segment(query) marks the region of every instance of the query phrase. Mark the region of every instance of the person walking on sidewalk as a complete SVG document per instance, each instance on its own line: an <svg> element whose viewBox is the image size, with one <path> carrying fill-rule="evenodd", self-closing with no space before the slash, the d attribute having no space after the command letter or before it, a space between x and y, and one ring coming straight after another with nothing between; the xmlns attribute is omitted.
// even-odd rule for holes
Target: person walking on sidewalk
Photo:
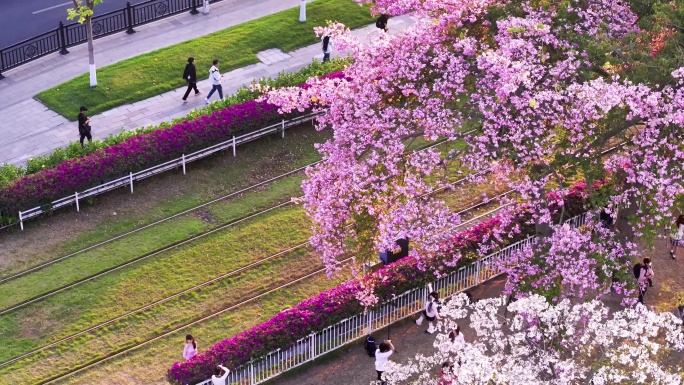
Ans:
<svg viewBox="0 0 684 385"><path fill-rule="evenodd" d="M672 231L670 238L671 248L670 255L672 259L676 259L676 254L678 247L684 245L684 215L679 215L675 221L675 225Z"/></svg>
<svg viewBox="0 0 684 385"><path fill-rule="evenodd" d="M644 304L644 297L649 287L653 286L652 278L654 274L652 269L651 262L650 258L645 257L642 264L636 264L634 271L637 281L639 288L639 302Z"/></svg>
<svg viewBox="0 0 684 385"><path fill-rule="evenodd" d="M380 384L384 385L387 383L382 380L382 375L385 370L386 372L386 366L389 358L395 350L395 348L390 340L384 340L379 346L375 353L375 357L376 359L375 363L375 367L377 374L377 380Z"/></svg>
<svg viewBox="0 0 684 385"><path fill-rule="evenodd" d="M205 100L206 104L209 104L209 100L215 91L218 91L219 96L220 100L223 100L223 92L221 83L222 77L219 71L219 67L220 63L219 60L214 60L213 65L210 70L210 79L212 83L212 89L207 96Z"/></svg>
<svg viewBox="0 0 684 385"><path fill-rule="evenodd" d="M436 331L433 323L438 317L438 302L439 296L437 292L433 290L428 296L428 300L422 313L420 317L415 321L417 325L421 325L424 319L427 319L429 326L425 333L432 334Z"/></svg>
<svg viewBox="0 0 684 385"><path fill-rule="evenodd" d="M183 78L187 82L188 86L186 91L182 99L184 101L186 101L189 94L193 88L195 92L195 96L201 94L197 87L196 70L194 63L195 58L190 57L184 71Z"/></svg>
<svg viewBox="0 0 684 385"><path fill-rule="evenodd" d="M327 36L323 36L322 41L322 49L324 54L323 61L324 63L329 61L333 43L332 42L330 36L325 35Z"/></svg>
<svg viewBox="0 0 684 385"><path fill-rule="evenodd" d="M389 16L385 14L383 14L377 19L376 23L376 27L386 32L388 31L388 22Z"/></svg>
<svg viewBox="0 0 684 385"><path fill-rule="evenodd" d="M92 141L91 129L88 116L87 118L87 109L84 105L80 107L80 112L78 116L78 126L80 138L80 142L83 149L84 145L84 139L87 138L89 143Z"/></svg>

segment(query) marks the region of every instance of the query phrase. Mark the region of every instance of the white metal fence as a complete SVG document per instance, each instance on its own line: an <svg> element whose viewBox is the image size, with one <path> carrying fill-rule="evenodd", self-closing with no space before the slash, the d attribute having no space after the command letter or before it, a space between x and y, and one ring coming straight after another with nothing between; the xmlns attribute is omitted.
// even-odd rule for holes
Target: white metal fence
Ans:
<svg viewBox="0 0 684 385"><path fill-rule="evenodd" d="M186 164L209 156L215 153L232 148L233 156L236 156L236 147L274 133L280 132L284 139L286 129L314 119L322 113L313 113L288 120L283 120L279 123L239 136L235 136L229 140L195 152L187 155L183 154L182 157L134 173L130 171L128 175L94 187L54 201L50 204L50 208L45 210L41 207L37 207L24 211L19 211L19 223L22 231L24 227L22 222L36 217L46 212L75 204L76 210L80 212L79 201L91 197L111 191L121 187L130 186L131 193L133 193L135 181L139 181L164 172L181 167L184 175L186 171Z"/></svg>
<svg viewBox="0 0 684 385"><path fill-rule="evenodd" d="M282 373L297 367L345 345L358 340L374 331L422 311L424 302L429 294L427 286L407 291L384 303L374 310L352 316L322 330L299 340L290 347L284 350L279 349L231 371L226 380L226 384L254 385L263 383ZM440 293L440 298L448 297L482 283L501 274L497 261L527 246L533 241L534 237L529 237L508 246L433 282L431 287ZM586 223L586 213L569 219L564 222L576 228ZM211 385L211 380L206 380L196 385Z"/></svg>

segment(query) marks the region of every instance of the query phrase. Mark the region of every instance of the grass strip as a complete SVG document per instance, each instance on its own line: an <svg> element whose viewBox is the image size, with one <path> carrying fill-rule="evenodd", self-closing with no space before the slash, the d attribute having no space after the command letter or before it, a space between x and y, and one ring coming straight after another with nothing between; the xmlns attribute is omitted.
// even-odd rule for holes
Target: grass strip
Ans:
<svg viewBox="0 0 684 385"><path fill-rule="evenodd" d="M53 376L61 374L77 365L94 361L107 355L127 348L139 341L145 341L201 318L238 304L274 288L317 271L323 267L316 253L312 249L301 248L236 276L231 277L192 293L187 294L139 314L132 315L91 333L82 335L72 340L62 343L0 369L0 382L4 380L23 381L37 381L34 365L50 361L50 370L42 371L41 376Z"/></svg>
<svg viewBox="0 0 684 385"><path fill-rule="evenodd" d="M304 175L296 175L273 183L258 194L248 194L203 208L200 212L185 215L100 247L75 256L0 285L0 309L6 309L52 291L118 266L154 253L163 248L217 227L209 222L215 222L220 225L243 218L259 210L268 208L280 203L289 201L292 196L297 196L301 191L300 185Z"/></svg>
<svg viewBox="0 0 684 385"><path fill-rule="evenodd" d="M285 52L321 41L313 34L313 27L325 25L326 20L336 20L354 29L368 24L373 20L367 7L362 7L350 0L315 0L307 5L307 22L298 23L299 7L273 14L198 38L148 53L98 69L98 87L93 88L89 86L88 74L84 74L36 95L47 107L72 121L76 119L79 106L87 105L92 116L121 105L146 99L183 86L182 71L187 57L194 56L199 79L207 75L213 59L221 60L221 71L225 72L259 62L256 53L267 49L278 48Z"/></svg>
<svg viewBox="0 0 684 385"><path fill-rule="evenodd" d="M322 272L316 276L265 296L229 312L177 332L153 342L148 345L97 365L97 370L87 370L59 381L60 384L119 384L123 385L144 384L166 384L165 376L168 365L182 359L181 355L184 343L185 334L192 333L198 340L200 349L204 349L222 340L227 336L236 334L246 329L266 321L285 308L296 304L322 291L336 286L340 281L329 281ZM0 377L0 382L16 378L10 372L6 378L4 374ZM40 361L39 365L48 364L50 360Z"/></svg>
<svg viewBox="0 0 684 385"><path fill-rule="evenodd" d="M238 158L206 159L190 166L187 175L166 174L160 178L173 179L183 178L181 195L168 199L162 200L152 206L147 202L145 210L137 211L131 215L106 216L105 220L97 224L91 229L58 244L43 248L31 253L22 248L0 251L0 255L7 252L0 277L5 277L82 249L196 206L202 203L266 180L319 160L320 156L313 147L313 143L320 143L329 136L329 132L314 131L308 124L289 130L286 138L270 137L248 144ZM88 254L95 257L124 259L123 255L112 255L120 252L126 255L140 255L179 239L184 234L195 234L209 225L205 223L198 224L186 219L188 225L196 226L195 230L178 227L171 229L173 233L145 232L150 238L142 237L128 244L128 237L106 246L117 249L105 254L92 249ZM294 187L291 182L244 194L240 200L246 207L231 203L217 206L224 208L216 210L213 216L197 216L204 221L223 222L242 216L268 204L269 198L274 202L287 194ZM157 183L143 181L136 189L136 195L155 195ZM0 243L4 237L32 237L31 230L24 233L10 233L0 234ZM99 211L83 201L80 210L87 216L89 211ZM3 289L0 284L0 303L5 296L15 295L11 291ZM56 273L56 277L77 273ZM80 264L79 269L84 268L90 271L94 270ZM297 185L297 196L302 192ZM262 193L271 197L261 197Z"/></svg>
<svg viewBox="0 0 684 385"><path fill-rule="evenodd" d="M208 280L306 241L310 235L308 221L301 208L290 206L274 210L257 219L247 221L227 231L215 233L202 238L202 242L193 242L139 263L111 273L0 316L0 334L8 338L15 337L11 347L0 352L0 361L6 361L18 353L88 328Z"/></svg>

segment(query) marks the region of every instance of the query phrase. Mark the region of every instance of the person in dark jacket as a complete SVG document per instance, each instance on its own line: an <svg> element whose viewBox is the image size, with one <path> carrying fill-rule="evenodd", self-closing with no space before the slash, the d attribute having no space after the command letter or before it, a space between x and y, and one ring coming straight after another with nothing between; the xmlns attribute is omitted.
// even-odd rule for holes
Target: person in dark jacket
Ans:
<svg viewBox="0 0 684 385"><path fill-rule="evenodd" d="M376 27L386 32L388 31L388 25L387 27L389 16L385 14L383 14L377 19L376 23Z"/></svg>
<svg viewBox="0 0 684 385"><path fill-rule="evenodd" d="M80 142L83 149L84 145L84 139L87 138L90 144L92 140L91 129L89 122L89 118L87 116L87 109L84 105L80 107L80 112L78 116L78 126L80 138Z"/></svg>
<svg viewBox="0 0 684 385"><path fill-rule="evenodd" d="M196 82L197 82L196 75L196 69L194 63L194 58L190 57L184 71L183 77L188 84L188 87L184 95L182 100L186 101L191 89L194 89L196 95L201 94L197 87Z"/></svg>

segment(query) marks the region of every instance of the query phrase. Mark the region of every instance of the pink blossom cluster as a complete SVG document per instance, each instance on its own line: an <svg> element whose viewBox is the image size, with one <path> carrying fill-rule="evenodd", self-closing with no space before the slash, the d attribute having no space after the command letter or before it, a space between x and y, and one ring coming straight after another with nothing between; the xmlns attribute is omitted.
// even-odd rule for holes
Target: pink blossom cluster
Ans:
<svg viewBox="0 0 684 385"><path fill-rule="evenodd" d="M530 213L529 224L544 238L520 255L521 268L534 262L534 269L522 273L540 277L558 267L560 276L527 283L543 289L562 291L558 296L588 295L627 258L635 257L634 240L671 225L675 197L684 192L684 145L682 127L684 120L684 69L674 70L670 84L634 84L627 73L617 73L605 61L621 40L638 31L630 3L604 0L555 2L476 0L375 0L373 11L394 15L411 11L419 21L397 37L380 32L370 39L356 38L339 22L317 29L318 33L331 35L341 48L351 53L355 60L345 71L347 78L311 80L307 89L281 89L270 92L267 98L284 112L311 108L328 112L319 119L319 129L333 127L334 138L318 147L324 161L307 171L308 178L303 184L305 209L314 222L312 244L319 250L330 274L338 272L337 257L348 251L386 250L399 236L412 238L412 255L418 258L448 254L444 234L452 234L460 220L439 197L424 196L437 188L454 186L446 167L454 160L474 171L490 171L497 183L507 184L518 193L499 218L507 234L492 234L495 239L517 232L514 217L520 207ZM611 178L611 194L598 196L593 188L586 191L589 198L612 213L617 225L605 232L592 224L590 234L562 227L564 207L554 208L548 191L563 196L569 193L567 178L574 172L591 179ZM444 139L450 142L465 141L467 148L461 151L418 151L406 149L416 138L429 143ZM569 261L577 255L597 273L591 278L569 273ZM603 150L625 140L622 150L602 155ZM482 172L470 179L484 181Z"/></svg>

